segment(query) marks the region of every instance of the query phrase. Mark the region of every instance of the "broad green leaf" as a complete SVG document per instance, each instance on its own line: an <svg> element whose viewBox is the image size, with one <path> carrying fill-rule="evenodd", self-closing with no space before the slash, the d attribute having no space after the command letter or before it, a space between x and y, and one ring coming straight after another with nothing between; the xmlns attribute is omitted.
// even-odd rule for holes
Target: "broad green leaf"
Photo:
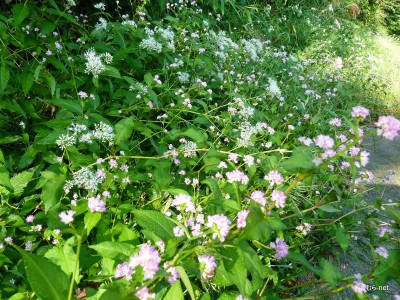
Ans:
<svg viewBox="0 0 400 300"><path fill-rule="evenodd" d="M189 278L185 270L182 266L176 266L176 268L180 276L181 280L184 284L189 294L191 299L193 300L197 299L196 298L194 294L193 288Z"/></svg>
<svg viewBox="0 0 400 300"><path fill-rule="evenodd" d="M153 82L153 77L151 73L146 73L144 77L144 80L148 86L151 86Z"/></svg>
<svg viewBox="0 0 400 300"><path fill-rule="evenodd" d="M389 207L384 208L386 209L387 215L393 219L397 224L400 224L400 210L399 210Z"/></svg>
<svg viewBox="0 0 400 300"><path fill-rule="evenodd" d="M103 257L115 260L122 261L127 260L132 254L133 256L133 250L128 245L116 242L107 241L94 245L90 245L89 248L96 250L98 254L102 257Z"/></svg>
<svg viewBox="0 0 400 300"><path fill-rule="evenodd" d="M37 296L44 300L64 300L68 298L69 283L70 283L68 276L56 265L47 259L27 252L14 245L14 246L21 255L23 257L28 280L31 287Z"/></svg>
<svg viewBox="0 0 400 300"><path fill-rule="evenodd" d="M256 276L262 279L265 279L268 274L268 272L267 267L264 266L256 251L246 242L245 241L241 241L238 245L238 246L242 251L244 259L246 266L252 275L253 281Z"/></svg>
<svg viewBox="0 0 400 300"><path fill-rule="evenodd" d="M203 185L204 183L208 185L211 189L211 190L214 194L214 198L217 199L221 199L223 198L222 195L219 185L215 178L208 178L202 181Z"/></svg>
<svg viewBox="0 0 400 300"><path fill-rule="evenodd" d="M4 91L7 85L10 78L10 72L8 66L3 62L0 67L0 93Z"/></svg>
<svg viewBox="0 0 400 300"><path fill-rule="evenodd" d="M6 167L1 163L0 164L0 185L2 185L7 188L11 190L13 189L13 188L10 181L9 173Z"/></svg>
<svg viewBox="0 0 400 300"><path fill-rule="evenodd" d="M316 166L313 162L313 156L309 150L307 150L300 148L295 148L293 152L292 156L282 162L281 165L283 167L288 171L292 171L300 169L300 170L307 171L312 169Z"/></svg>
<svg viewBox="0 0 400 300"><path fill-rule="evenodd" d="M67 240L62 247L54 247L47 251L44 256L55 264L59 266L63 272L70 276L73 273L77 256L73 249L73 246L77 238L73 237ZM79 275L80 274L76 273L75 281L78 282L79 280ZM79 271L79 264L78 269Z"/></svg>
<svg viewBox="0 0 400 300"><path fill-rule="evenodd" d="M225 292L220 295L217 300L233 300L238 299L236 298L240 295L236 292L230 291L232 292Z"/></svg>
<svg viewBox="0 0 400 300"><path fill-rule="evenodd" d="M20 77L20 82L22 90L23 91L25 95L29 92L33 84L34 80L34 75L31 73L26 71L22 73Z"/></svg>
<svg viewBox="0 0 400 300"><path fill-rule="evenodd" d="M51 99L53 100L49 100L49 102L58 106L64 109L73 113L81 115L83 112L83 110L80 101L75 99Z"/></svg>
<svg viewBox="0 0 400 300"><path fill-rule="evenodd" d="M283 230L287 228L285 224L278 218L274 217L269 217L268 219L267 217L267 222L273 231L274 230Z"/></svg>
<svg viewBox="0 0 400 300"><path fill-rule="evenodd" d="M342 228L338 228L336 231L336 238L340 246L343 250L344 251L346 251L349 245L349 240Z"/></svg>
<svg viewBox="0 0 400 300"><path fill-rule="evenodd" d="M230 277L231 281L237 286L242 295L251 294L251 283L247 279L247 268L242 252L239 248L226 248L219 251L225 258L223 262L225 269Z"/></svg>
<svg viewBox="0 0 400 300"><path fill-rule="evenodd" d="M107 65L106 64L104 71L100 74L102 75L111 77L120 78L121 78L121 76L118 70L114 67Z"/></svg>
<svg viewBox="0 0 400 300"><path fill-rule="evenodd" d="M400 285L400 276L399 278L400 270L400 249L392 249L388 251L389 255L387 259L382 258L377 267L374 274L374 284L378 286L382 286L388 283L392 279L396 280Z"/></svg>
<svg viewBox="0 0 400 300"><path fill-rule="evenodd" d="M127 118L119 121L115 126L115 137L114 139L116 144L119 145L125 143L130 137L133 131L134 127L134 122L132 118Z"/></svg>
<svg viewBox="0 0 400 300"><path fill-rule="evenodd" d="M16 294L15 294L9 298L7 299L10 300L27 300L29 299L27 295L27 293L18 293Z"/></svg>
<svg viewBox="0 0 400 300"><path fill-rule="evenodd" d="M203 142L207 140L207 135L202 130L192 127L181 133L179 134L190 138L193 140L198 143Z"/></svg>
<svg viewBox="0 0 400 300"><path fill-rule="evenodd" d="M183 300L184 298L183 292L181 287L180 280L176 280L171 286L167 293L163 298L163 299L168 300Z"/></svg>
<svg viewBox="0 0 400 300"><path fill-rule="evenodd" d="M175 223L170 220L170 219L160 212L156 211L146 210L134 210L133 213L135 218L140 226L145 229L149 230L155 233L155 234L166 242L171 239L175 239L175 236L173 234L173 228L175 227Z"/></svg>
<svg viewBox="0 0 400 300"><path fill-rule="evenodd" d="M63 193L63 189L66 178L66 174L57 174L53 172L49 171L43 171L41 174L46 181L42 189L41 198L44 204L45 209L45 213L60 200Z"/></svg>
<svg viewBox="0 0 400 300"><path fill-rule="evenodd" d="M27 5L21 4L15 4L12 9L13 19L13 23L14 27L16 27L21 24L24 20L29 14L29 9Z"/></svg>
<svg viewBox="0 0 400 300"><path fill-rule="evenodd" d="M88 236L90 232L94 227L95 227L100 220L102 214L99 212L90 212L90 211L86 213L84 218L84 222L87 233Z"/></svg>
<svg viewBox="0 0 400 300"><path fill-rule="evenodd" d="M30 171L25 171L15 175L12 179L11 177L10 182L14 190L14 195L16 195L18 196L22 194L24 190L24 189L32 179L34 172Z"/></svg>
<svg viewBox="0 0 400 300"><path fill-rule="evenodd" d="M318 209L328 212L340 212L342 211L338 209L333 206L334 205L328 204L324 204L326 205L319 206Z"/></svg>
<svg viewBox="0 0 400 300"><path fill-rule="evenodd" d="M290 251L289 252L286 257L286 259L290 260L290 261L299 263L304 266L315 274L318 275L320 274L320 270L312 265L306 258L303 254L297 253Z"/></svg>
<svg viewBox="0 0 400 300"><path fill-rule="evenodd" d="M322 279L323 279L330 284L333 289L335 287L337 282L342 279L342 275L339 269L330 262L324 259L321 259L320 264L320 275Z"/></svg>

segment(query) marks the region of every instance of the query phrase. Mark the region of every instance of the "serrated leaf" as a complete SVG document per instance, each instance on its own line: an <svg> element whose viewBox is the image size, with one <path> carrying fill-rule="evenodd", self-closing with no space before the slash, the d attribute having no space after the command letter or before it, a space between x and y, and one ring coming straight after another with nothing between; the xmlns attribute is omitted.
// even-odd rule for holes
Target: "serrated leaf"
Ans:
<svg viewBox="0 0 400 300"><path fill-rule="evenodd" d="M299 263L304 266L315 274L318 275L320 274L320 270L312 265L306 258L303 254L297 253L290 251L289 252L286 257L286 259L290 260L290 261Z"/></svg>
<svg viewBox="0 0 400 300"><path fill-rule="evenodd" d="M349 245L349 240L342 228L338 228L336 231L336 238L340 246L343 250L344 251L346 251Z"/></svg>
<svg viewBox="0 0 400 300"><path fill-rule="evenodd" d="M383 286L393 279L400 283L400 277L399 279L400 269L400 249L392 249L388 251L389 256L385 259L381 259L375 271L374 276L374 284L378 286Z"/></svg>
<svg viewBox="0 0 400 300"><path fill-rule="evenodd" d="M46 212L52 207L60 200L63 193L63 189L66 178L66 174L57 174L53 172L49 171L43 171L41 175L46 181L42 189L41 198L44 204L45 212Z"/></svg>
<svg viewBox="0 0 400 300"><path fill-rule="evenodd" d="M116 242L107 241L94 245L90 245L89 248L96 250L98 254L102 257L103 257L115 260L122 261L127 260L132 254L133 256L133 251L130 247L125 244L120 243Z"/></svg>
<svg viewBox="0 0 400 300"><path fill-rule="evenodd" d="M295 148L292 155L287 159L282 161L281 166L285 168L286 170L291 171L300 169L305 171L313 169L316 166L313 162L313 157L310 151L309 150L305 150L301 148Z"/></svg>
<svg viewBox="0 0 400 300"><path fill-rule="evenodd" d="M90 211L86 213L84 218L84 222L87 233L88 236L90 232L94 227L95 227L100 220L102 214L99 212L90 212Z"/></svg>
<svg viewBox="0 0 400 300"><path fill-rule="evenodd" d="M203 142L207 140L207 136L202 130L192 127L188 129L181 133L180 134L180 135L188 137L198 143Z"/></svg>
<svg viewBox="0 0 400 300"><path fill-rule="evenodd" d="M163 298L163 299L168 300L183 300L184 298L183 292L181 287L180 280L176 280L171 286L167 293Z"/></svg>
<svg viewBox="0 0 400 300"><path fill-rule="evenodd" d="M0 185L4 185L3 186L8 188L8 189L12 190L13 188L10 181L9 173L7 169L4 165L0 163Z"/></svg>
<svg viewBox="0 0 400 300"><path fill-rule="evenodd" d="M184 284L192 300L195 300L196 298L194 294L193 288L189 278L184 268L180 266L176 266L176 268L180 276L181 280Z"/></svg>
<svg viewBox="0 0 400 300"><path fill-rule="evenodd" d="M14 195L18 196L22 194L24 190L24 189L32 179L34 172L30 171L25 171L15 175L12 179L11 177L10 182L12 186L14 191Z"/></svg>
<svg viewBox="0 0 400 300"><path fill-rule="evenodd" d="M387 215L393 219L397 224L400 224L400 210L394 209L395 208L386 207L385 210L386 208Z"/></svg>
<svg viewBox="0 0 400 300"><path fill-rule="evenodd" d="M334 205L328 204L324 204L326 205L319 206L318 209L328 212L340 212L342 211L338 209L333 206Z"/></svg>
<svg viewBox="0 0 400 300"><path fill-rule="evenodd" d="M64 300L68 298L69 282L68 276L56 265L47 259L27 252L14 245L14 246L21 255L23 257L28 280L31 287L38 297L44 300Z"/></svg>
<svg viewBox="0 0 400 300"><path fill-rule="evenodd" d="M61 270L68 275L71 275L74 271L76 259L77 258L76 254L73 250L73 244L75 243L76 239L74 236L66 241L62 247L54 247L47 251L44 256L57 265L60 266ZM75 281L78 282L80 274L76 273ZM78 268L79 270L79 265Z"/></svg>
<svg viewBox="0 0 400 300"><path fill-rule="evenodd" d="M23 91L25 95L29 92L33 84L34 80L34 76L32 73L28 72L25 72L21 74L20 79L20 83Z"/></svg>
<svg viewBox="0 0 400 300"><path fill-rule="evenodd" d="M251 294L251 285L247 278L247 269L242 252L239 248L226 248L219 251L225 257L226 257L223 261L224 266L231 280L237 287L242 295Z"/></svg>
<svg viewBox="0 0 400 300"><path fill-rule="evenodd" d="M20 25L29 14L29 9L27 5L19 4L15 4L12 9L13 19L13 23L14 27Z"/></svg>
<svg viewBox="0 0 400 300"><path fill-rule="evenodd" d="M329 283L332 287L333 288L335 287L337 282L342 279L342 275L339 269L330 262L324 259L321 259L320 264L320 275L322 279Z"/></svg>
<svg viewBox="0 0 400 300"><path fill-rule="evenodd" d="M100 74L102 75L117 78L121 78L121 76L118 70L114 67L107 65L106 64L104 71Z"/></svg>
<svg viewBox="0 0 400 300"><path fill-rule="evenodd" d="M8 66L4 63L2 63L0 67L0 92L3 92L5 89L7 85L10 78L10 72Z"/></svg>
<svg viewBox="0 0 400 300"><path fill-rule="evenodd" d="M119 121L115 126L115 139L114 137L115 144L119 145L125 143L130 137L133 131L134 127L134 122L132 118L127 118Z"/></svg>
<svg viewBox="0 0 400 300"><path fill-rule="evenodd" d="M171 239L175 239L175 236L173 234L173 228L175 227L175 223L170 220L170 219L160 212L156 211L146 210L134 210L133 213L135 218L140 226L145 229L149 230L153 232L165 242Z"/></svg>

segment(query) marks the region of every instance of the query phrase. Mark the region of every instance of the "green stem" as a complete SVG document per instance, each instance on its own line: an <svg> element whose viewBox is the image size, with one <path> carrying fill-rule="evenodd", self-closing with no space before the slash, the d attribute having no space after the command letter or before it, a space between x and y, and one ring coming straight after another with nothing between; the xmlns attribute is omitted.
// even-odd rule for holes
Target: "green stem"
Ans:
<svg viewBox="0 0 400 300"><path fill-rule="evenodd" d="M82 241L82 235L78 235L77 237L78 239L78 243L76 257L74 268L71 280L70 287L69 291L68 300L72 300L73 294L74 283L78 267L79 262L79 258L81 249Z"/></svg>

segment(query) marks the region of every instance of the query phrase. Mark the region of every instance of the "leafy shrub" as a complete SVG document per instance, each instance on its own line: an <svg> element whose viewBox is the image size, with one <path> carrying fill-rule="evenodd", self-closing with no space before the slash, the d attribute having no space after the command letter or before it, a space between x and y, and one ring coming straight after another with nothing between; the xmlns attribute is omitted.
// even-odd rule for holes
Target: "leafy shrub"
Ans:
<svg viewBox="0 0 400 300"><path fill-rule="evenodd" d="M155 297L169 299L239 299L246 297L254 299L298 296L306 293L304 279L312 274L308 284L328 284L332 289L323 295L336 292L340 283L363 295L368 287L363 281L374 278L376 285L397 278L399 251L377 248L387 237L379 235L377 228L387 224L382 221L371 223L371 248L376 258L375 268L362 277L344 278L330 255L332 243L346 251L351 247L348 231L358 226L351 217L354 212L364 209L360 192L371 175L363 170L370 154L360 146L362 138L377 133L390 139L398 133L399 122L391 117L381 117L376 124L378 131L364 132L362 128L369 119L369 110L355 104L355 76L369 76L370 62L338 56L329 45L327 53L315 49L306 53L289 53L277 37L285 31L284 17L269 31L255 25L244 34L222 30L229 22L222 22L223 16L193 2L178 2L166 5L166 18L152 20L141 5L133 16L124 14L115 18L99 4L95 16L74 13L73 1L67 1L68 8L53 0L47 3L14 4L9 15L0 15L1 41L0 91L1 123L0 181L1 187L0 230L1 291L1 296L10 299L69 299L81 297L92 299L146 299ZM399 209L384 203L376 208L386 211L395 222L387 231L398 225ZM350 46L359 47L363 41L353 39Z"/></svg>

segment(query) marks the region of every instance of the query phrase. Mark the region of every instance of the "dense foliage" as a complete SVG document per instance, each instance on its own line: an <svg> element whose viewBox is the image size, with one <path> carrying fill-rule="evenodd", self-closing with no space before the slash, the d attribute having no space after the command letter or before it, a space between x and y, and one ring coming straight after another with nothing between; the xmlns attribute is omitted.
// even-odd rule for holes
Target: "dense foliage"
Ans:
<svg viewBox="0 0 400 300"><path fill-rule="evenodd" d="M97 3L87 16L70 0L18 3L0 17L0 197L0 283L1 299L22 299L277 299L314 293L307 287L321 285L322 297L350 287L362 300L374 295L386 299L384 291L370 291L366 283L382 286L392 279L399 281L400 251L397 244L387 249L381 243L392 242L392 234L400 222L398 203L387 203L377 198L374 206L363 203L362 191L373 175L364 170L369 154L362 146L363 138L377 134L391 141L400 130L400 122L392 116L375 117L367 108L385 88L374 76L374 59L360 51L368 42L368 35L344 16L344 8L331 5L303 9L299 6L285 6L278 12L272 8L216 1L214 5L185 1L152 5L131 4L128 11L110 1L106 4ZM368 226L368 236L375 261L370 273L344 277L331 251L351 251L351 232L361 226ZM371 213L361 223L352 216L361 209ZM387 214L387 219L378 219L378 212ZM362 129L370 123L376 128Z"/></svg>

